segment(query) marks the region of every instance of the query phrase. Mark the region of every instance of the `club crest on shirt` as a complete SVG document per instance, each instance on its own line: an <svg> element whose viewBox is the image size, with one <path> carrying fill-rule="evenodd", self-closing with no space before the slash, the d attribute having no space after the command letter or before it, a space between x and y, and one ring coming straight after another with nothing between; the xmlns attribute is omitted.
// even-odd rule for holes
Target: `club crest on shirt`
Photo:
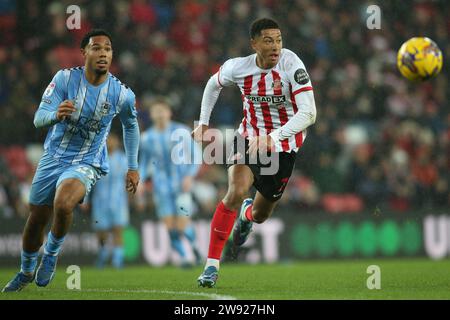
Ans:
<svg viewBox="0 0 450 320"><path fill-rule="evenodd" d="M279 79L275 79L277 80L274 80L272 84L272 88L275 90L281 90L283 86L283 84L281 80Z"/></svg>
<svg viewBox="0 0 450 320"><path fill-rule="evenodd" d="M111 105L109 102L106 101L101 104L101 114L103 115L107 115L109 112Z"/></svg>

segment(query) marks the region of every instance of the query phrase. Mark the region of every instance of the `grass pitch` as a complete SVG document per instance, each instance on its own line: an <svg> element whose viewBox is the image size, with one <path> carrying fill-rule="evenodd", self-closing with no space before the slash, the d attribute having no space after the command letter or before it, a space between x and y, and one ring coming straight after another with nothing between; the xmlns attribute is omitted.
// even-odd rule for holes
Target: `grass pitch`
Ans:
<svg viewBox="0 0 450 320"><path fill-rule="evenodd" d="M98 270L91 267L81 267L81 290L70 290L65 286L69 276L65 267L59 267L52 283L47 288L39 288L33 283L18 293L0 293L0 299L128 299L173 300L231 299L262 300L345 299L450 299L450 260L432 261L428 259L376 259L372 260L354 260L299 262L283 264L265 265L222 264L216 288L198 288L196 280L202 270L201 267L185 270L174 267L157 268L146 266L131 266L119 271L111 269ZM369 265L378 265L381 271L381 289L369 290L366 285L367 280L371 275L366 272ZM17 269L0 269L0 282L1 288L12 278Z"/></svg>

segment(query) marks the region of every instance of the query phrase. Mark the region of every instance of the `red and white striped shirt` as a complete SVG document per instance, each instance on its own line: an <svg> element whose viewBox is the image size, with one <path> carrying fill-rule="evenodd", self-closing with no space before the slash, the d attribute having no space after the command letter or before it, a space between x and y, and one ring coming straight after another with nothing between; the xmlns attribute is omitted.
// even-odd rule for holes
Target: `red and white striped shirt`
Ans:
<svg viewBox="0 0 450 320"><path fill-rule="evenodd" d="M260 69L256 63L256 54L227 60L209 82L215 81L217 83L208 83L202 102L202 110L199 123L208 124L210 114L222 87L235 84L240 88L243 105L244 116L238 130L241 135L248 137L271 135L275 142L275 151L285 151L296 150L301 147L306 136L306 127L314 123L316 112L311 82L302 61L295 53L287 49L282 49L278 64L270 69ZM294 117L298 112L300 108L305 114ZM215 84L217 92L213 92Z"/></svg>

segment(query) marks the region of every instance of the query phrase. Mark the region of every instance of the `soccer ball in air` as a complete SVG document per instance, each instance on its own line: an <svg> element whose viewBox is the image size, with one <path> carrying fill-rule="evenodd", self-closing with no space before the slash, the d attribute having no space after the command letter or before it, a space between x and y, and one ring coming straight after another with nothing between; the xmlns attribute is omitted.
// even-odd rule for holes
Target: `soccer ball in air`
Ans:
<svg viewBox="0 0 450 320"><path fill-rule="evenodd" d="M397 65L400 72L406 79L413 81L424 81L434 77L439 73L442 68L443 62L443 56L441 51L433 40L426 37L414 37L405 42L400 48L397 55Z"/></svg>

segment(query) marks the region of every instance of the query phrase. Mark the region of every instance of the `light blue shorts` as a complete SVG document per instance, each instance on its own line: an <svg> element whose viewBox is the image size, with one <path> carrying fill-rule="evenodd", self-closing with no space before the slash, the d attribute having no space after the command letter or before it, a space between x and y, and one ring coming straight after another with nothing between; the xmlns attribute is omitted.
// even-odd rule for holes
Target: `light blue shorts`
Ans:
<svg viewBox="0 0 450 320"><path fill-rule="evenodd" d="M192 197L191 193L183 193L175 194L173 193L165 194L154 192L154 199L156 210L157 215L160 219L165 217L172 216L184 216L188 217L192 216L194 208L193 203Z"/></svg>
<svg viewBox="0 0 450 320"><path fill-rule="evenodd" d="M96 208L92 207L92 225L93 229L99 231L112 229L112 227L126 227L129 222L129 212L127 208L117 208L113 209L103 208Z"/></svg>
<svg viewBox="0 0 450 320"><path fill-rule="evenodd" d="M81 164L73 165L57 161L52 157L45 153L40 160L34 177L32 183L30 192L29 203L35 205L46 205L53 206L55 194L57 188L63 180L71 178L77 179L84 184L86 191L85 196L88 195L92 187L101 176L101 171L87 164Z"/></svg>

